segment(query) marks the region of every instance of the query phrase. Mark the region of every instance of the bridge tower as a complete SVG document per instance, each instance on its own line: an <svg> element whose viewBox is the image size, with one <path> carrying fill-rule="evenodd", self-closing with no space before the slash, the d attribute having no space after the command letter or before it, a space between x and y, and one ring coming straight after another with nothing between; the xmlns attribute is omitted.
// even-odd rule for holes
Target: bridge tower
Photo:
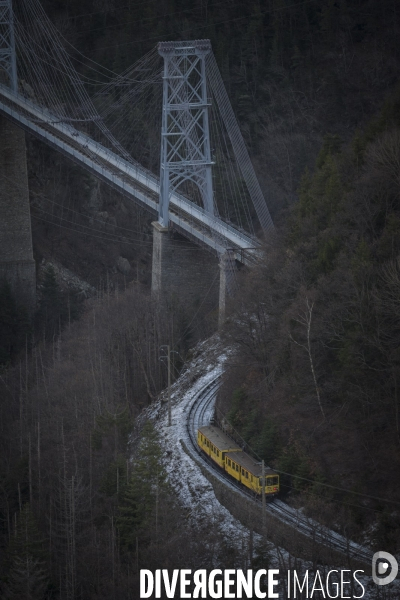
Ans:
<svg viewBox="0 0 400 600"><path fill-rule="evenodd" d="M225 306L225 296L221 300L220 287L225 291L225 287L219 285L219 274L225 272L209 252L169 229L169 205L171 195L184 183L189 182L197 191L205 212L209 215L214 216L214 202L211 170L212 166L209 130L209 112L210 103L207 93L205 60L211 49L210 40L196 40L192 41L164 42L158 43L158 51L164 60L160 175L159 220L153 223L153 248L152 293L168 302L180 303L189 316L195 313L201 316L208 313L218 304Z"/></svg>
<svg viewBox="0 0 400 600"><path fill-rule="evenodd" d="M161 135L161 151L159 221L163 227L168 227L168 214L170 193L175 190L185 181L192 181L199 188L204 207L207 213L214 214L209 130L208 115L209 104L207 94L205 64L205 57L211 50L210 40L196 40L189 42L160 42L158 46L159 53L164 59L162 124Z"/></svg>
<svg viewBox="0 0 400 600"><path fill-rule="evenodd" d="M0 67L7 75L10 88L16 93L18 89L15 43L14 28L14 20L12 6L12 0L0 0Z"/></svg>
<svg viewBox="0 0 400 600"><path fill-rule="evenodd" d="M14 293L19 301L32 313L35 306L36 285L35 264L33 257L26 155L25 135L24 131L0 115L0 279L5 279L9 282ZM18 88L12 0L0 0L0 79L2 83L9 86L14 93L18 93Z"/></svg>

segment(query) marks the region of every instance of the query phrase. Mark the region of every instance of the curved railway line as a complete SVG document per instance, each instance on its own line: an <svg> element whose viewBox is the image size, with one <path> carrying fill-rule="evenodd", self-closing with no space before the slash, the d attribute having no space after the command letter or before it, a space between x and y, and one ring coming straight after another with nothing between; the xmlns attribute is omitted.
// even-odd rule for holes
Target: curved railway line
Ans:
<svg viewBox="0 0 400 600"><path fill-rule="evenodd" d="M372 551L348 539L311 519L304 516L301 512L290 507L279 499L275 499L266 505L266 510L287 525L306 536L325 546L337 551L350 558L370 564L372 559ZM216 396L221 383L221 375L218 375L198 392L193 401L187 417L188 450L194 455L202 460L210 472L227 486L246 497L259 504L261 509L261 501L239 484L229 477L210 459L201 452L197 444L197 429L204 425L208 425L212 416Z"/></svg>

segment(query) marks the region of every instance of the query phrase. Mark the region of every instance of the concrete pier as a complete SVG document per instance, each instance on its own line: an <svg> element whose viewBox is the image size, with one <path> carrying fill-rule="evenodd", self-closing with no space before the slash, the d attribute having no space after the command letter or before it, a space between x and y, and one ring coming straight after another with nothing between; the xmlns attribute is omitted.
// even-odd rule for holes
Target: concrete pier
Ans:
<svg viewBox="0 0 400 600"><path fill-rule="evenodd" d="M152 294L156 298L164 301L168 304L182 307L189 320L195 315L201 319L215 311L216 319L219 303L219 269L218 258L179 234L170 232L157 222L153 222Z"/></svg>
<svg viewBox="0 0 400 600"><path fill-rule="evenodd" d="M235 259L231 251L228 250L220 256L220 262L219 266L220 270L219 285L219 305L218 326L219 328L224 324L226 316L226 301L229 296L233 296L235 289L235 274L236 268Z"/></svg>
<svg viewBox="0 0 400 600"><path fill-rule="evenodd" d="M3 117L0 117L0 279L6 278L9 282L18 302L24 305L31 315L34 310L36 298L36 280L35 263L33 257L28 184L28 178L26 156L25 132Z"/></svg>
<svg viewBox="0 0 400 600"><path fill-rule="evenodd" d="M215 327L221 327L225 321L226 313L226 298L234 294L236 265L233 253L229 250L219 257L215 256L178 234L174 234L157 222L153 222L152 294L154 298L182 308L189 319L195 315L200 320L208 315L213 314Z"/></svg>

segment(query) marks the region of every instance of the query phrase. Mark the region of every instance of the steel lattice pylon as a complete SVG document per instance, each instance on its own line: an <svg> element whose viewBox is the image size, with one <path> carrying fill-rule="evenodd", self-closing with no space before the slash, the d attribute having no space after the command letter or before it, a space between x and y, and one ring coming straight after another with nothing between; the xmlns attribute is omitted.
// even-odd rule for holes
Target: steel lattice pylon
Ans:
<svg viewBox="0 0 400 600"><path fill-rule="evenodd" d="M18 87L16 61L13 12L12 7L12 0L0 0L0 68L6 72L8 76L11 89L17 93Z"/></svg>
<svg viewBox="0 0 400 600"><path fill-rule="evenodd" d="M158 51L164 60L162 123L161 142L159 221L162 226L168 227L169 201L171 193L187 180L193 182L199 189L205 211L209 214L214 214L209 127L208 114L209 102L207 96L205 64L205 57L211 50L210 40L196 40L177 42L159 42Z"/></svg>

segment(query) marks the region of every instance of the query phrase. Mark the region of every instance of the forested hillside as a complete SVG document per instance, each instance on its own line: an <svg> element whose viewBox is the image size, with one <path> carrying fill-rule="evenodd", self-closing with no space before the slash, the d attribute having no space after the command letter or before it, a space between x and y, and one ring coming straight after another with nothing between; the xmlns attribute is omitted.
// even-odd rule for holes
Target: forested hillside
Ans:
<svg viewBox="0 0 400 600"><path fill-rule="evenodd" d="M400 96L397 90L363 132L357 132L349 144L344 144L338 136L326 136L313 173L305 171L299 190L299 201L287 213L284 222L266 248L264 261L246 277L227 335L240 349L233 368L226 377L225 394L219 405L230 422L262 457L276 468L293 476L282 479L287 493L300 492L297 501L305 504L315 514L359 534L374 522L373 541L397 551L400 537L400 515L396 506L399 501L400 449L399 385L400 371L400 201L399 159L400 155Z"/></svg>
<svg viewBox="0 0 400 600"><path fill-rule="evenodd" d="M88 58L119 74L161 40L209 38L277 228L266 241L263 259L254 269L238 273L239 290L232 302L223 337L238 350L226 374L218 408L257 454L282 473L282 488L288 500L353 537L394 552L400 548L400 512L384 499L400 502L400 353L400 174L399 12L394 0L262 0L246 3L235 0L43 0L43 4L82 73L95 78ZM175 307L165 311L151 301L149 290L152 240L150 218L52 150L27 137L34 253L38 268L39 303L33 324L5 285L0 286L0 595L6 599L21 600L28 585L32 599L134 599L139 568L187 567L200 568L243 566L232 548L225 547L209 521L192 530L165 477L156 433L138 417L166 385L167 375L159 347L168 344L175 350L173 371L176 378L195 338L208 333ZM211 560L209 548L219 549Z"/></svg>
<svg viewBox="0 0 400 600"><path fill-rule="evenodd" d="M264 193L273 216L296 199L300 179L306 167L312 169L325 133L338 134L348 142L356 127L366 123L379 109L398 79L399 65L398 35L399 17L393 1L308 1L268 0L246 3L231 0L143 2L120 0L72 0L68 2L44 2L44 8L62 34L61 41L72 55L76 69L88 77L89 94L98 91L95 82L104 83L110 73L101 69L99 64L119 74L153 48L159 40L210 38L217 61L251 155ZM151 235L150 218L56 154L31 140L29 148L35 255L38 263L51 257L75 272L94 287L104 286L107 279L112 286L136 279L148 284L151 259ZM144 127L149 127L148 116L143 114ZM119 262L120 257L128 260L130 265ZM159 130L150 132L158 140Z"/></svg>

